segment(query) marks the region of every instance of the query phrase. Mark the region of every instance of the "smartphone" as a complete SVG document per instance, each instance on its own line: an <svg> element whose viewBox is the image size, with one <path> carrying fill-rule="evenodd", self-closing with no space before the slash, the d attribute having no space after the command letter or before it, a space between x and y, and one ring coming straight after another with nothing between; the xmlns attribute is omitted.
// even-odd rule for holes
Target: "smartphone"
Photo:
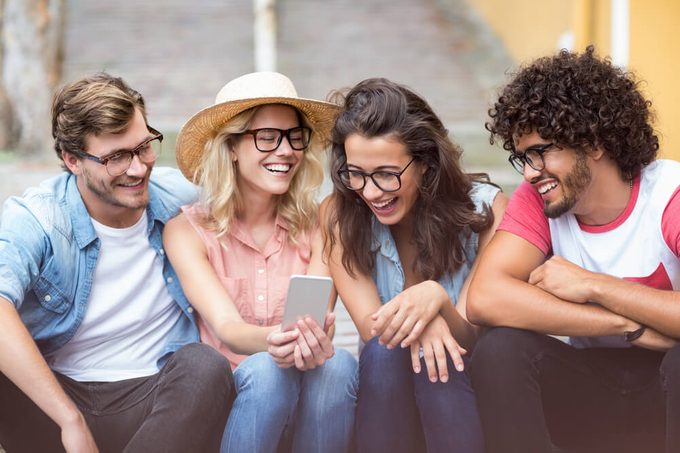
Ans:
<svg viewBox="0 0 680 453"><path fill-rule="evenodd" d="M321 328L323 327L333 285L331 277L300 275L291 275L282 323L282 331L292 330L299 319L309 316L316 321Z"/></svg>

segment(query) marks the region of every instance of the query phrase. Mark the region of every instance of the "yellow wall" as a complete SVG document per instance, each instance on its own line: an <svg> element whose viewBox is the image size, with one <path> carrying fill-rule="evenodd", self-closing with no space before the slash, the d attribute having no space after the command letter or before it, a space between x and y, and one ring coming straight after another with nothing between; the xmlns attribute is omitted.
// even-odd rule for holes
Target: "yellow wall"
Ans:
<svg viewBox="0 0 680 453"><path fill-rule="evenodd" d="M512 58L520 64L536 57L553 53L558 49L559 36L566 32L573 33L575 50L582 50L589 44L594 44L599 55L609 55L611 51L611 0L544 0L540 2L529 0L466 0L483 17L505 45ZM644 83L641 88L652 102L657 115L655 126L661 138L660 156L680 160L680 47L674 33L680 24L680 0L629 0L630 35L629 66Z"/></svg>
<svg viewBox="0 0 680 453"><path fill-rule="evenodd" d="M555 51L558 47L558 43L561 35L571 30L573 0L544 0L540 1L530 0L466 0L487 21L493 31L501 38L512 58L518 62L523 62Z"/></svg>
<svg viewBox="0 0 680 453"><path fill-rule="evenodd" d="M676 31L680 22L680 3L676 0L630 0L630 55L629 66L645 83L642 87L652 102L657 115L656 125L661 137L661 156L680 160L680 77L680 53Z"/></svg>

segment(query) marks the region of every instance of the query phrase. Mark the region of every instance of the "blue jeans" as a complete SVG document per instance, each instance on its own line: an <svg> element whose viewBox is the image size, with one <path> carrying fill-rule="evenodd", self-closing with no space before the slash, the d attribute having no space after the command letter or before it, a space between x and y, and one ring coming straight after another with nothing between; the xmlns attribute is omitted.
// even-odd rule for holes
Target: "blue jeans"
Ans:
<svg viewBox="0 0 680 453"><path fill-rule="evenodd" d="M222 440L221 452L276 452L285 430L291 430L293 452L347 452L351 443L354 424L357 391L356 360L348 351L337 348L334 356L322 366L315 369L302 372L294 368L280 369L266 352L257 353L245 359L234 371L234 378L237 395Z"/></svg>
<svg viewBox="0 0 680 453"><path fill-rule="evenodd" d="M392 453L421 451L438 452L456 452L475 453L484 451L482 433L475 399L467 370L463 372L457 372L449 358L449 382L430 383L424 363L421 359L422 372L415 374L412 369L409 349L396 348L392 351L378 344L376 337L365 345L359 360L359 379L360 391L357 409L357 451L362 452L388 451Z"/></svg>

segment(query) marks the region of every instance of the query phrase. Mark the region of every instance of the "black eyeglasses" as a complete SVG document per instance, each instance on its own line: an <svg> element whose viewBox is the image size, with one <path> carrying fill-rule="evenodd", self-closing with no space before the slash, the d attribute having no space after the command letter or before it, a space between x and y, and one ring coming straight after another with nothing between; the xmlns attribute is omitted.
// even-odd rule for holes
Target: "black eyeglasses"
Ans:
<svg viewBox="0 0 680 453"><path fill-rule="evenodd" d="M276 150L282 142L284 135L293 150L303 150L307 148L310 142L311 134L311 129L304 127L295 127L286 130L271 128L263 128L251 130L246 130L241 134L248 134L253 136L256 149L261 152L271 152Z"/></svg>
<svg viewBox="0 0 680 453"><path fill-rule="evenodd" d="M91 160L105 166L108 174L111 176L119 176L125 173L129 168L135 155L145 164L153 164L161 153L161 143L163 139L163 134L151 127L147 126L148 130L153 136L147 139L131 150L119 150L102 157L98 157L83 151L76 153L84 158Z"/></svg>
<svg viewBox="0 0 680 453"><path fill-rule="evenodd" d="M337 173L343 185L349 190L358 191L362 190L365 186L367 177L370 177L376 187L384 192L395 192L401 188L401 176L415 160L413 157L406 166L400 171L396 172L381 170L367 173L357 170L346 169L338 170Z"/></svg>
<svg viewBox="0 0 680 453"><path fill-rule="evenodd" d="M546 152L556 145L552 143L532 146L526 149L524 153L512 153L508 158L508 160L515 170L522 174L524 173L524 167L527 163L533 170L540 171L545 168L545 164L543 156L545 152Z"/></svg>

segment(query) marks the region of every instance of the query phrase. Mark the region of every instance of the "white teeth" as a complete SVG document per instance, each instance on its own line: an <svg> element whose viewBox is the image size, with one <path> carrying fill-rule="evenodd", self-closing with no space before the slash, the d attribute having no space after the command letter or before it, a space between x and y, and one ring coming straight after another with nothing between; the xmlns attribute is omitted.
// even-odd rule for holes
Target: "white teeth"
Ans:
<svg viewBox="0 0 680 453"><path fill-rule="evenodd" d="M292 165L290 164L267 164L269 165L265 165L265 167L268 171L273 172L288 172L290 169Z"/></svg>
<svg viewBox="0 0 680 453"><path fill-rule="evenodd" d="M134 182L121 183L120 185L127 187L131 187L139 185L141 182L141 180Z"/></svg>
<svg viewBox="0 0 680 453"><path fill-rule="evenodd" d="M538 192L542 195L553 189L558 186L557 182L553 182L551 183L545 184L537 188Z"/></svg>
<svg viewBox="0 0 680 453"><path fill-rule="evenodd" d="M373 202L371 203L374 207L379 208L383 208L394 200L394 198L393 198L380 202Z"/></svg>

